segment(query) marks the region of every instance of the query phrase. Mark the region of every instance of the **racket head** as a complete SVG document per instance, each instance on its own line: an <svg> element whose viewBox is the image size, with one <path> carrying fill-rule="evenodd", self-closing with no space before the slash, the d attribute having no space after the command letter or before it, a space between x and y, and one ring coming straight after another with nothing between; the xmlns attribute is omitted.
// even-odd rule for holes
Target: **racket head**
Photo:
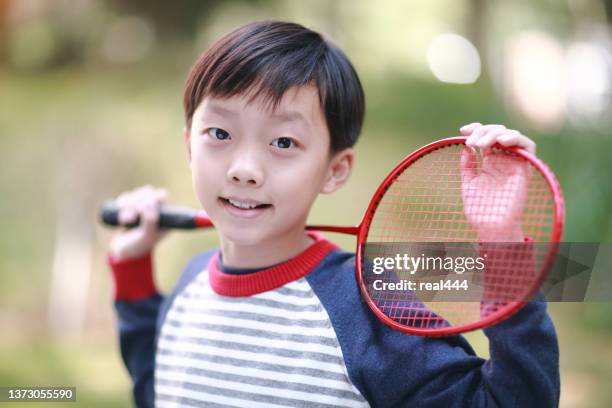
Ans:
<svg viewBox="0 0 612 408"><path fill-rule="evenodd" d="M382 291L373 289L372 260L378 255L384 258L386 245L393 251L393 245L403 248L412 248L419 252L423 247L435 254L442 244L443 251L467 251L477 255L482 250L479 236L474 225L474 214L480 211L469 210L472 216L468 218L464 204L479 201L477 190L467 188L471 193L466 193L466 175L461 163L462 152L469 148L465 146L466 137L451 137L428 144L409 155L391 171L374 194L359 229L356 254L357 276L363 298L374 313L386 324L405 333L430 336L452 335L487 327L509 317L523 306L538 289L554 260L558 244L562 237L564 218L564 202L561 189L552 171L538 158L521 148L496 145L489 151L487 158L496 158L492 164L514 163L508 165L528 169L523 178L527 180L525 187L524 204L517 212L515 222L520 225L527 240L533 241L533 245L518 244L530 252L527 257L534 259L532 267L525 267L530 273L518 274L513 283L509 268L498 261L494 269L498 275L489 273L488 283L498 278L509 280L508 293L497 292L494 301L445 299L422 300L423 292L407 290L399 291ZM493 249L497 255L512 252L500 244ZM386 277L387 281L398 281L399 273L395 269ZM483 171L483 157L476 157L476 171ZM485 215L490 205L482 200L479 207Z"/></svg>

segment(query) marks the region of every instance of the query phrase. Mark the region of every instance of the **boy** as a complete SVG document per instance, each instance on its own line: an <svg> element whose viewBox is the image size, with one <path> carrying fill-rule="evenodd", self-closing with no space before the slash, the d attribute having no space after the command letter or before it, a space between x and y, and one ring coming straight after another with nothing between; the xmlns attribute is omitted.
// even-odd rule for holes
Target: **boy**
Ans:
<svg viewBox="0 0 612 408"><path fill-rule="evenodd" d="M395 332L378 320L361 300L354 273L355 254L344 252L320 235L303 232L308 212L318 193L333 193L347 181L353 165L353 147L361 128L364 112L364 96L357 74L342 52L316 33L294 23L256 22L240 28L220 39L198 59L188 76L185 93L185 137L194 190L219 233L220 248L197 255L189 262L170 297L157 293L152 276L152 249L164 233L156 228L158 206L166 201L165 192L148 186L118 196L121 224L140 218L142 224L113 238L109 260L114 274L122 356L134 383L134 397L138 407L195 406L240 406L244 407L313 406L435 407L440 406L555 406L559 396L558 349L554 329L543 302L532 302L505 322L484 330L490 341L491 357L488 362L476 356L464 337L426 338ZM533 142L521 134L499 125L470 124L461 129L469 144L485 149L497 142L536 151Z"/></svg>

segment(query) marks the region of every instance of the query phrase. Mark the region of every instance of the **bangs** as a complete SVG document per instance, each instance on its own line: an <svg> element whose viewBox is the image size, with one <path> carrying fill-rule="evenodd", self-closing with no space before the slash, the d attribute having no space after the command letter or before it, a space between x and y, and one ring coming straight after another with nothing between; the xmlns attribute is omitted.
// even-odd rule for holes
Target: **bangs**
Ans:
<svg viewBox="0 0 612 408"><path fill-rule="evenodd" d="M185 117L186 124L190 127L193 114L206 95L221 98L246 95L250 104L257 99L272 111L276 109L286 92L291 88L311 85L317 88L321 107L326 118L331 137L332 150L353 144L361 128L364 106L362 89L353 67L339 49L327 41L318 33L293 23L273 22L257 22L242 27L224 36L201 55L192 68L187 78L184 97ZM353 115L352 119L346 115Z"/></svg>
<svg viewBox="0 0 612 408"><path fill-rule="evenodd" d="M305 86L313 86L317 87L321 107L325 106L326 87L325 82L318 71L324 52L324 43L318 46L312 45L313 50L303 49L291 50L280 56L270 52L254 55L247 55L239 61L227 60L219 66L219 70L212 75L210 81L202 86L200 102L205 96L212 96L220 98L228 98L240 95L248 95L248 103L258 100L271 111L276 110L285 93L291 88Z"/></svg>

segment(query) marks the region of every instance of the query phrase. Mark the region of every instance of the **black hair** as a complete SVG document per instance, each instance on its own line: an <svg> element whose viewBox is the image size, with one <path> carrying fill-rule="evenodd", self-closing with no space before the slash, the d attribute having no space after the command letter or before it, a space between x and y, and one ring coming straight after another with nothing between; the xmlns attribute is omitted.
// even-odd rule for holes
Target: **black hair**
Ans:
<svg viewBox="0 0 612 408"><path fill-rule="evenodd" d="M295 86L313 85L317 87L320 102L331 138L330 145L332 154L354 145L360 133L364 118L365 104L364 92L355 69L342 51L319 33L294 23L275 21L264 21L247 24L222 37L203 53L199 57L190 70L185 86L184 97L185 120L189 129L193 113L207 95L223 98L253 92L252 99L261 98L273 109L277 107L286 91Z"/></svg>

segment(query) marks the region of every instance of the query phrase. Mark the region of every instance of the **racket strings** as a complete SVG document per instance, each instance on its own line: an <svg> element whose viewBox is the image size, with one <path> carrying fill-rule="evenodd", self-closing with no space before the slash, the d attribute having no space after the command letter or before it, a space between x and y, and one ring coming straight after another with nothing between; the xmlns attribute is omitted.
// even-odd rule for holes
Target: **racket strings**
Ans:
<svg viewBox="0 0 612 408"><path fill-rule="evenodd" d="M437 149L422 156L405 168L391 181L371 215L366 241L364 262L371 262L376 258L392 258L400 254L425 259L431 254L445 254L444 259L476 258L486 253L490 256L485 262L484 273L468 273L458 276L454 271L446 269L410 272L403 268L392 268L380 274L366 275L364 282L369 298L385 316L405 326L434 329L467 325L500 313L511 304L528 299L539 278L538 271L542 268L550 249L549 244L553 231L554 201L547 181L534 166L514 153L501 149L494 149L482 158L461 144L452 144ZM390 284L412 281L415 285L414 290L396 290L375 288L375 280ZM439 286L449 281L465 280L468 290ZM494 232L493 241L500 241L507 237L507 242L484 242L483 225ZM534 244L517 243L514 231L522 231L524 238Z"/></svg>

